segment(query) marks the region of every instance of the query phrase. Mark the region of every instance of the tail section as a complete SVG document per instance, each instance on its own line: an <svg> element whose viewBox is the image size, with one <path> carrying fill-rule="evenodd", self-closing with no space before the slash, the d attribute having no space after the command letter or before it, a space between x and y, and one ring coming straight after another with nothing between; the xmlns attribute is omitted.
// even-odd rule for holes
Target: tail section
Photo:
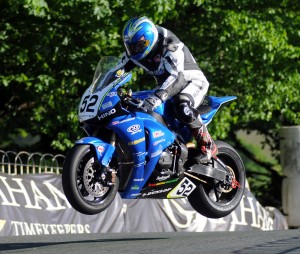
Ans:
<svg viewBox="0 0 300 254"><path fill-rule="evenodd" d="M205 125L208 125L212 119L215 115L218 110L224 105L238 98L235 96L216 97L212 96L206 96L203 102L197 109L200 112L202 120Z"/></svg>

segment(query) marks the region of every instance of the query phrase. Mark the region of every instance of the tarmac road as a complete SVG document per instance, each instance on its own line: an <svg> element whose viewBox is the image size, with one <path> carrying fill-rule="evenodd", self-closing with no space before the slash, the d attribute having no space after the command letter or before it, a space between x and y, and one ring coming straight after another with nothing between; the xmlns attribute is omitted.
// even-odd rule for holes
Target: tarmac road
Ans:
<svg viewBox="0 0 300 254"><path fill-rule="evenodd" d="M13 237L0 237L0 252L7 253L35 253L68 254L93 254L97 253L104 254L121 254L125 253L132 254L164 253L177 254L197 253L198 254L225 254L229 253L238 254L246 254L250 253L261 254L270 254L295 253L300 254L300 229L277 231L255 231L233 232L210 232L188 233L157 233L101 234L68 235Z"/></svg>

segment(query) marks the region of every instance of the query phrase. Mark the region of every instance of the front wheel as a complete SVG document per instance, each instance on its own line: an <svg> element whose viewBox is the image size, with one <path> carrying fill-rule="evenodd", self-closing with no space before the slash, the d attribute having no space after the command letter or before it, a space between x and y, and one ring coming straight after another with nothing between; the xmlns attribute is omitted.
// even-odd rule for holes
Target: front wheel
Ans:
<svg viewBox="0 0 300 254"><path fill-rule="evenodd" d="M246 176L244 165L240 157L233 147L226 143L221 141L215 141L218 148L218 158L227 166L227 170L232 174L234 178L232 184L233 185L226 186L221 182L214 180L216 179L209 178L205 179L205 183L201 183L188 197L188 199L192 207L198 212L204 216L210 218L219 218L224 217L230 214L238 206L241 199L244 193L245 182ZM218 168L222 167L219 163L212 159L213 167Z"/></svg>
<svg viewBox="0 0 300 254"><path fill-rule="evenodd" d="M119 180L115 173L115 171L111 169L101 169L99 165L95 162L95 156L93 151L89 145L77 145L71 149L67 156L63 166L62 181L63 189L67 199L74 209L81 213L89 215L97 214L103 211L111 204L115 197L119 186Z"/></svg>

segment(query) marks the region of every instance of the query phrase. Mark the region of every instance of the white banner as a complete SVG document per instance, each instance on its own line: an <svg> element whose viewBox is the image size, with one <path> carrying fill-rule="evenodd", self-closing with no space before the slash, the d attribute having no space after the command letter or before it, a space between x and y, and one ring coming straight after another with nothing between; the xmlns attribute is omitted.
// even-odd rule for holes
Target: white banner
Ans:
<svg viewBox="0 0 300 254"><path fill-rule="evenodd" d="M135 200L122 200L118 194L114 201L108 209L100 214L91 216L80 214L71 207L63 193L60 175L50 174L33 174L12 176L5 174L0 174L0 236L36 235L73 234L83 233L156 232L182 232L225 231L268 230L280 230L288 228L285 217L275 208L267 207L262 207L247 188L241 203L235 211L226 217L219 219L209 219L195 212L186 199L160 200L151 199Z"/></svg>

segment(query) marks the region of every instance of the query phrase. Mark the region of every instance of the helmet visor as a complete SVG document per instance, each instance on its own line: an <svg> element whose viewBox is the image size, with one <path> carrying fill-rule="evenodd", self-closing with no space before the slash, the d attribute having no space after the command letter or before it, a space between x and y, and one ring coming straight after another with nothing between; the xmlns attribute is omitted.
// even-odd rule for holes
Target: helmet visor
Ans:
<svg viewBox="0 0 300 254"><path fill-rule="evenodd" d="M131 43L125 42L125 46L127 51L129 55L136 55L141 53L147 48L150 43L150 41L145 39L143 35L137 42Z"/></svg>

